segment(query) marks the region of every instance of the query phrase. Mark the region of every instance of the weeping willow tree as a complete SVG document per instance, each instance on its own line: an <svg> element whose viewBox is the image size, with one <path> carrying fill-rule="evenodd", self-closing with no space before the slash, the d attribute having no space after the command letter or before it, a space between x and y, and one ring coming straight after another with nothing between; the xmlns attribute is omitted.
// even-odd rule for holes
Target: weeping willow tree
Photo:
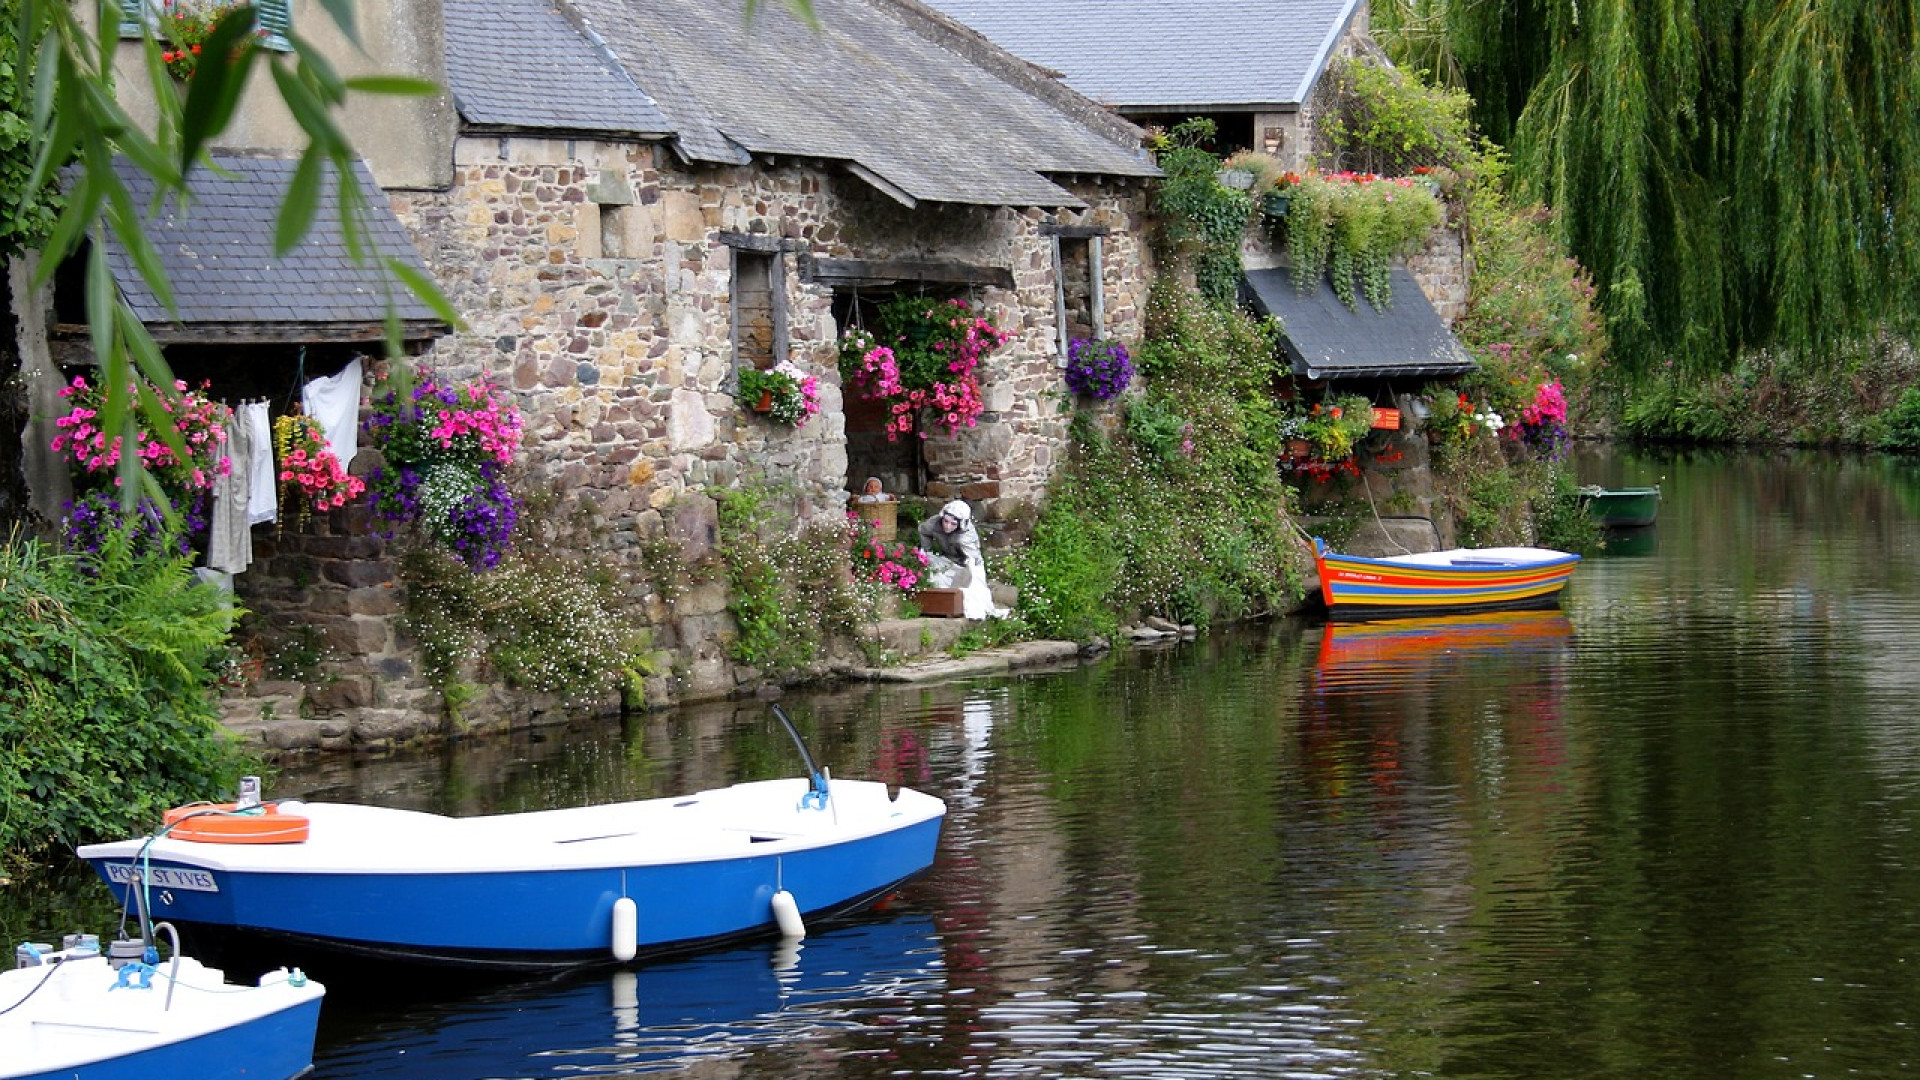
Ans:
<svg viewBox="0 0 1920 1080"><path fill-rule="evenodd" d="M1595 277L1617 362L1639 372L1666 365L1702 372L1726 369L1747 348L1772 347L1815 358L1886 328L1912 334L1920 311L1920 0L1752 0L1725 4L1708 0L1382 0L1374 5L1373 31L1398 61L1463 87L1474 97L1480 130L1511 148L1519 196L1553 205L1570 248Z"/></svg>

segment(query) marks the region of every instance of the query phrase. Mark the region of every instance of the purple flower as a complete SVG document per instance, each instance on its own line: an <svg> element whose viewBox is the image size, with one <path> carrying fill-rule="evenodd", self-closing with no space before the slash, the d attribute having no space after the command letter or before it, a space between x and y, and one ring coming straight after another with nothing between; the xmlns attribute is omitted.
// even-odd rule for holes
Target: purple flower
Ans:
<svg viewBox="0 0 1920 1080"><path fill-rule="evenodd" d="M1121 343L1108 339L1075 339L1069 343L1068 362L1064 375L1068 387L1074 394L1104 401L1119 395L1129 386L1134 372L1127 349Z"/></svg>

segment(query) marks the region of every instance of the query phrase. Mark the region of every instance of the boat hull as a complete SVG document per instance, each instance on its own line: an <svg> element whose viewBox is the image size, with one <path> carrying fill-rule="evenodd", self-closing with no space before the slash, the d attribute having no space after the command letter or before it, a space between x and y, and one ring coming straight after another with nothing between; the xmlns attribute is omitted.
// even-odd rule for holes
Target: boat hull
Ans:
<svg viewBox="0 0 1920 1080"><path fill-rule="evenodd" d="M1640 528L1654 524L1657 518L1661 490L1657 487L1617 489L1585 489L1582 497L1589 518L1603 528L1612 529Z"/></svg>
<svg viewBox="0 0 1920 1080"><path fill-rule="evenodd" d="M323 989L318 983L290 984L283 972L257 988L223 984L220 972L183 960L191 973L169 997L169 962L160 962L145 988L132 981L123 986L104 958L62 962L57 969L23 968L0 980L0 1008L19 1002L22 1011L11 1017L17 1032L0 1022L0 1080L288 1080L310 1070ZM44 976L50 981L37 991L32 987Z"/></svg>
<svg viewBox="0 0 1920 1080"><path fill-rule="evenodd" d="M771 900L777 891L793 895L804 918L820 919L861 909L931 866L945 809L938 799L905 790L890 800L883 785L835 780L825 807L801 807L805 780L766 782L676 799L481 819L458 819L336 804L306 804L313 840L270 849L145 839L85 847L79 852L130 906L129 881L142 870L152 883L139 898L157 918L188 925L197 941L215 927L324 952L360 954L402 961L520 970L612 962L615 902L630 897L636 908L635 952L654 956L778 932ZM704 810L746 789L763 789L720 809L717 819ZM355 859L355 841L370 846Z"/></svg>
<svg viewBox="0 0 1920 1080"><path fill-rule="evenodd" d="M1336 554L1316 539L1316 556L1322 599L1329 617L1338 620L1364 620L1555 607L1579 560L1579 555L1533 548L1469 549L1381 559Z"/></svg>

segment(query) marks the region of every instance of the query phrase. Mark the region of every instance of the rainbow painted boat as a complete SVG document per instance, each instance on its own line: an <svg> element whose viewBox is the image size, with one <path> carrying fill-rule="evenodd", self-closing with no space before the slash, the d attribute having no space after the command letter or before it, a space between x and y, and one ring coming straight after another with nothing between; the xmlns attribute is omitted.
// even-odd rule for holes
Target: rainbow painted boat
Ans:
<svg viewBox="0 0 1920 1080"><path fill-rule="evenodd" d="M1549 549L1522 547L1458 549L1376 558L1335 554L1320 537L1314 539L1321 594L1330 619L1361 620L1480 611L1520 610L1555 606L1581 556Z"/></svg>

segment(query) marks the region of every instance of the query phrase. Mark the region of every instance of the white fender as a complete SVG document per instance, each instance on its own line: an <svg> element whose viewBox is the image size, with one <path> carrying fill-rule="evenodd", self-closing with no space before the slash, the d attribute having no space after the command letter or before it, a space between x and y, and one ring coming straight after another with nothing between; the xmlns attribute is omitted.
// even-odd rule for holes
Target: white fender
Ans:
<svg viewBox="0 0 1920 1080"><path fill-rule="evenodd" d="M784 889L772 894L771 905L775 920L783 937L788 939L799 940L806 936L805 926L796 901L792 894Z"/></svg>
<svg viewBox="0 0 1920 1080"><path fill-rule="evenodd" d="M615 901L612 913L612 925L610 946L613 957L620 962L631 961L637 953L637 906L631 897L621 897Z"/></svg>

